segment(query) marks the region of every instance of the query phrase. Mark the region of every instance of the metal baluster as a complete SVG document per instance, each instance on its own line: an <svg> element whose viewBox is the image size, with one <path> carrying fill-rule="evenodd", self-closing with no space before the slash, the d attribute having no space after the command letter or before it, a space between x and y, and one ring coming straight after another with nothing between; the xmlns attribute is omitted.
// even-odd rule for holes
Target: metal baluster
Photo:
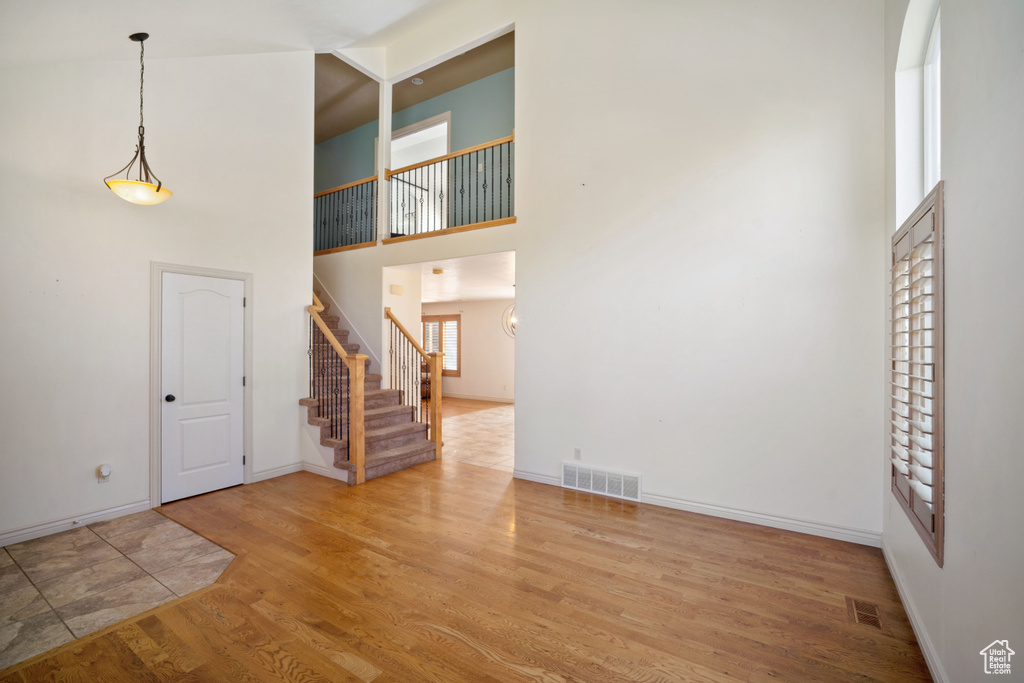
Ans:
<svg viewBox="0 0 1024 683"><path fill-rule="evenodd" d="M358 197L359 187L357 186L346 191L348 198L348 205L349 209L347 213L348 217L347 234L346 245L355 244L356 232L356 226L358 207Z"/></svg>
<svg viewBox="0 0 1024 683"><path fill-rule="evenodd" d="M423 218L425 207L425 200L428 199L428 192L423 189L419 190L418 205L416 212L417 224L417 232L425 232L432 229L429 224L425 224ZM421 167L416 169L417 179L417 188L423 188L423 176L427 167Z"/></svg>
<svg viewBox="0 0 1024 683"><path fill-rule="evenodd" d="M363 223L361 237L361 242L366 242L372 240L372 219L373 201L372 199L374 192L375 183L371 182L366 185L364 202Z"/></svg>
<svg viewBox="0 0 1024 683"><path fill-rule="evenodd" d="M316 387L317 409L317 415L323 417L323 384L326 378L323 376L322 351L322 347L319 341L319 328L315 332L316 369L317 377Z"/></svg>
<svg viewBox="0 0 1024 683"><path fill-rule="evenodd" d="M507 216L510 217L513 215L512 203L513 197L512 184L513 162L513 152L514 150L513 143L508 143L508 162L509 164L506 179L506 184L508 188L508 205Z"/></svg>
<svg viewBox="0 0 1024 683"><path fill-rule="evenodd" d="M350 433L351 425L347 423L346 418L348 414L347 406L350 406L351 390L351 376L349 372L347 364L343 362L339 355L337 358L339 365L339 375L341 386L341 395L339 399L338 414L339 438L347 440ZM349 399L345 398L346 390L348 393Z"/></svg>

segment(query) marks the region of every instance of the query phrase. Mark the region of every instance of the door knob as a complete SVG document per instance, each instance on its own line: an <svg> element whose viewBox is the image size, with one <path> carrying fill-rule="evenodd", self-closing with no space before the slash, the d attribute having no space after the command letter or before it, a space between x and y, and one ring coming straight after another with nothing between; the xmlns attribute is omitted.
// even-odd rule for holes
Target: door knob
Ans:
<svg viewBox="0 0 1024 683"><path fill-rule="evenodd" d="M167 402L171 402L175 401L175 396L171 394L169 394L165 396L165 401Z"/></svg>

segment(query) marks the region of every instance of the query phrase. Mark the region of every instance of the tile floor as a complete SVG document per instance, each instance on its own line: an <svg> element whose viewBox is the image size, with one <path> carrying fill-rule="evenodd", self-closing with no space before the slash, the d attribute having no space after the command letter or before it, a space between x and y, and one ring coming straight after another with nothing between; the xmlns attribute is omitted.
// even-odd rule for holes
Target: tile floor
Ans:
<svg viewBox="0 0 1024 683"><path fill-rule="evenodd" d="M442 456L445 461L457 461L512 473L514 466L514 431L515 409L513 404L504 404L443 417L442 427L444 444ZM447 411L447 401L457 399L445 399L443 410ZM463 405L475 403L467 400L460 400Z"/></svg>
<svg viewBox="0 0 1024 683"><path fill-rule="evenodd" d="M214 583L235 555L152 510L144 512L0 548L0 669L101 629L163 603Z"/></svg>

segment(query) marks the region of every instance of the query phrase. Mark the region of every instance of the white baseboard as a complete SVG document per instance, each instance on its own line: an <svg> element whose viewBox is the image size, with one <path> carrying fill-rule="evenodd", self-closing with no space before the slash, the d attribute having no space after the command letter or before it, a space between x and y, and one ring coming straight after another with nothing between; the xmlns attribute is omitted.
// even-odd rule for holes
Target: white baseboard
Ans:
<svg viewBox="0 0 1024 683"><path fill-rule="evenodd" d="M91 512L84 514L27 526L0 533L0 547L22 542L64 531L115 518L148 510L152 508L150 500L146 500Z"/></svg>
<svg viewBox="0 0 1024 683"><path fill-rule="evenodd" d="M258 482L292 473L298 472L303 470L303 463L299 462L259 472L254 472L252 476L252 483Z"/></svg>
<svg viewBox="0 0 1024 683"><path fill-rule="evenodd" d="M740 521L781 529L876 547L881 546L881 534L878 532L773 515L721 506L689 501L668 496L643 492L641 498L642 502L685 511Z"/></svg>
<svg viewBox="0 0 1024 683"><path fill-rule="evenodd" d="M642 503L751 523L776 528L877 547L881 547L881 534L871 531L772 515L726 507L695 502L647 492L641 492ZM540 474L517 469L512 473L515 478L561 487L561 479L557 476Z"/></svg>
<svg viewBox="0 0 1024 683"><path fill-rule="evenodd" d="M513 470L513 477L517 479L521 479L534 482L556 486L561 486L561 481L559 477L555 476L539 474L518 469Z"/></svg>
<svg viewBox="0 0 1024 683"><path fill-rule="evenodd" d="M938 683L948 683L949 679L941 663L938 651L927 632L909 592L906 587L906 581L898 566L894 561L883 540L881 546L884 558L912 627L914 633L928 666L933 679Z"/></svg>
<svg viewBox="0 0 1024 683"><path fill-rule="evenodd" d="M315 474L340 481L347 484L348 471L307 462L303 463L303 470Z"/></svg>
<svg viewBox="0 0 1024 683"><path fill-rule="evenodd" d="M470 400L475 400L510 404L514 404L514 398L504 398L483 396L449 393L442 393L442 402L444 398L450 398Z"/></svg>

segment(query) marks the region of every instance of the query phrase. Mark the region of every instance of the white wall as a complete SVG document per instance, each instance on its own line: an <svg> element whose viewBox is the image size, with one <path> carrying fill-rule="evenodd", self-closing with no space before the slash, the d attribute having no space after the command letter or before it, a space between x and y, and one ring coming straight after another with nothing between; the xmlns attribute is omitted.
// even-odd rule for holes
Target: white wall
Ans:
<svg viewBox="0 0 1024 683"><path fill-rule="evenodd" d="M561 462L580 446L586 461L641 471L647 500L727 514L757 513L769 523L877 543L881 529L881 462L883 294L883 17L882 2L787 0L756 4L738 0L628 3L574 0L546 4L510 1L475 4L406 36L388 52L388 68L396 73L457 50L459 39L467 41L516 22L516 224L490 236L456 236L373 249L316 259L316 271L346 289L353 306L379 316L377 285L381 265L513 248L517 253L517 475L554 482Z"/></svg>
<svg viewBox="0 0 1024 683"><path fill-rule="evenodd" d="M300 426L294 419L296 402L305 392L306 304L311 276L313 54L293 53L146 61L147 151L152 167L176 195L162 205L141 208L120 200L102 185L102 178L126 163L133 152L137 123L138 61L0 67L0 297L4 322L0 330L0 533L149 499L149 400L159 389L150 387L149 285L152 260L253 273L253 285L253 470L257 473L298 462ZM98 486L93 472L101 462L114 466L110 482Z"/></svg>
<svg viewBox="0 0 1024 683"><path fill-rule="evenodd" d="M421 316L421 266L415 265L388 267L383 268L382 291L381 338L389 345L392 323L383 316L383 308L391 308L392 314L418 343L422 343L420 324ZM383 348L382 363L383 387L390 387L390 354ZM399 285L403 290L403 294L392 294L391 285Z"/></svg>
<svg viewBox="0 0 1024 683"><path fill-rule="evenodd" d="M502 325L503 312L514 300L469 301L423 304L423 315L459 314L461 330L461 377L443 376L442 391L444 396L506 402L515 402L515 340L504 333Z"/></svg>
<svg viewBox="0 0 1024 683"><path fill-rule="evenodd" d="M885 484L884 549L936 681L972 681L985 679L979 651L994 640L1005 639L1019 653L1024 642L1024 592L1020 585L1020 569L1024 564L1024 538L1018 529L1024 510L1019 484L1024 478L1024 424L1019 417L1024 407L1024 367L1020 355L1024 344L1024 271L1019 264L1024 248L1024 198L1019 189L1024 176L1024 129L1021 125L1024 95L1024 5L1017 0L942 0L942 146L945 187L945 324L945 567L938 568ZM887 69L892 69L905 0L887 6ZM891 199L887 210L887 240L897 226ZM1020 653L1011 662L1015 671L1024 668ZM886 117L893 118L891 100Z"/></svg>

